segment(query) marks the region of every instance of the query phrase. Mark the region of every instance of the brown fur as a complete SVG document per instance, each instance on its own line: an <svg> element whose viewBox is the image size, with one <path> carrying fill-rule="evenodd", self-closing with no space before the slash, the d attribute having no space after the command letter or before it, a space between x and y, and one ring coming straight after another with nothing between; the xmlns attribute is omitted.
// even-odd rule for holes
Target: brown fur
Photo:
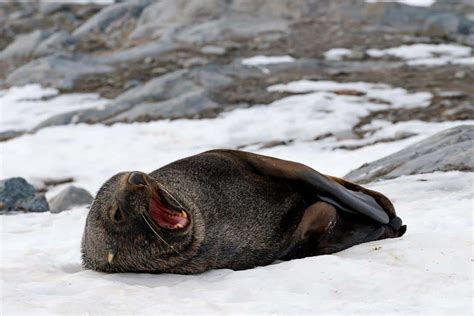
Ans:
<svg viewBox="0 0 474 316"><path fill-rule="evenodd" d="M289 259L338 251L362 242L384 238L401 236L405 230L390 201L383 195L338 178L327 177L302 164L238 151L216 150L179 160L146 175L147 186L127 183L130 173L120 173L108 180L98 192L87 218L82 244L83 263L86 268L107 272L140 272L197 273L216 268L245 269L268 264L278 259ZM362 192L373 197L389 216L390 222L385 224L351 210L351 205L345 204L346 211L319 199L320 189L327 195L326 186L340 186ZM146 212L152 191L164 196L169 207L184 207L191 217L191 224L182 230L171 230L155 227L158 237L144 221L143 217ZM119 222L113 218L119 209Z"/></svg>

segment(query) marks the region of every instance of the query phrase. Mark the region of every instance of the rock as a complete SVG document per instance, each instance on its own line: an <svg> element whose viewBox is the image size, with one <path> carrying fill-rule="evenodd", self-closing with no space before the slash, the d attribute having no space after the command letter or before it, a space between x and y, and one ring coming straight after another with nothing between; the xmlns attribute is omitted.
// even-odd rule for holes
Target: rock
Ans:
<svg viewBox="0 0 474 316"><path fill-rule="evenodd" d="M209 61L205 58L197 57L193 57L183 61L181 63L184 68L192 68L197 66L201 66L207 64Z"/></svg>
<svg viewBox="0 0 474 316"><path fill-rule="evenodd" d="M93 201L93 197L87 190L77 187L73 186L69 186L51 199L49 202L50 206L50 213L59 213L63 211L67 210L75 206L89 205Z"/></svg>
<svg viewBox="0 0 474 316"><path fill-rule="evenodd" d="M147 0L136 0L134 1L129 1L121 3L118 3L104 7L101 11L89 19L73 32L73 36L78 39L88 35L93 32L97 32L100 33L106 31L107 28L112 27L119 27L122 23L120 22L138 17L144 8L151 2Z"/></svg>
<svg viewBox="0 0 474 316"><path fill-rule="evenodd" d="M110 72L114 69L111 67L95 63L92 59L82 56L70 56L66 54L57 54L34 60L18 68L6 77L6 83L12 86L19 86L31 83L38 83L44 86L52 86L61 89L71 89L76 79L83 75L90 74L98 74Z"/></svg>
<svg viewBox="0 0 474 316"><path fill-rule="evenodd" d="M54 53L60 51L64 50L68 45L72 45L75 42L71 36L67 31L62 31L55 33L50 36L45 40L38 45L34 52L35 54L40 56Z"/></svg>
<svg viewBox="0 0 474 316"><path fill-rule="evenodd" d="M48 37L49 33L41 30L37 30L30 33L17 36L13 42L0 52L0 60L14 57L17 58L27 57L33 54L33 53L38 46L44 39Z"/></svg>
<svg viewBox="0 0 474 316"><path fill-rule="evenodd" d="M436 35L442 36L444 35L455 34L457 33L466 35L474 32L474 24L460 15L451 13L439 13L441 14L434 15L427 18L424 24L424 29L428 31L431 36Z"/></svg>
<svg viewBox="0 0 474 316"><path fill-rule="evenodd" d="M365 183L380 179L389 179L398 177L404 175L409 175L427 173L438 171L448 171L457 170L474 172L474 125L462 125L438 133L424 140L407 147L393 154L386 157L370 163L348 173L344 178L359 183Z"/></svg>
<svg viewBox="0 0 474 316"><path fill-rule="evenodd" d="M0 181L0 212L2 213L19 211L28 212L45 212L49 210L48 204L44 196L36 193L35 188L24 179L19 177L15 178L11 178Z"/></svg>
<svg viewBox="0 0 474 316"><path fill-rule="evenodd" d="M68 9L68 5L66 3L54 2L39 2L38 5L38 11L42 14L46 16L63 10Z"/></svg>
<svg viewBox="0 0 474 316"><path fill-rule="evenodd" d="M442 11L427 7L419 7L395 3L376 3L366 6L368 7L363 14L370 20L375 22L383 26L388 26L402 30L412 31L424 33L431 36L447 36L455 34L468 34L474 32L474 22L469 20L462 14L451 12Z"/></svg>
<svg viewBox="0 0 474 316"><path fill-rule="evenodd" d="M226 48L218 46L217 46L208 45L201 48L201 52L204 54L213 55L225 55L227 50L226 49Z"/></svg>
<svg viewBox="0 0 474 316"><path fill-rule="evenodd" d="M213 91L231 83L232 79L225 74L211 67L202 69L182 70L175 71L153 79L143 84L126 91L103 109L89 109L60 114L40 123L34 130L48 126L63 125L73 123L103 123L110 124L120 122L132 122L137 121L176 118L190 118L213 115L219 107L210 97Z"/></svg>
<svg viewBox="0 0 474 316"><path fill-rule="evenodd" d="M149 103L142 103L125 112L104 121L107 124L121 122L150 121L161 119L195 118L198 117L212 117L219 110L219 106L209 98L204 90L198 90L190 93L186 93L175 98L161 102Z"/></svg>
<svg viewBox="0 0 474 316"><path fill-rule="evenodd" d="M20 136L24 134L26 132L24 131L20 131L9 130L5 131L1 131L0 134L0 142L6 141Z"/></svg>
<svg viewBox="0 0 474 316"><path fill-rule="evenodd" d="M142 83L138 80L130 80L126 82L123 87L125 89L123 90L128 90L132 88L134 88L140 85Z"/></svg>
<svg viewBox="0 0 474 316"><path fill-rule="evenodd" d="M178 46L176 43L168 41L157 41L159 42L152 41L130 48L118 51L102 56L98 56L94 59L98 62L104 64L114 64L135 61L140 59L144 59L149 56L159 56L170 52L176 49Z"/></svg>

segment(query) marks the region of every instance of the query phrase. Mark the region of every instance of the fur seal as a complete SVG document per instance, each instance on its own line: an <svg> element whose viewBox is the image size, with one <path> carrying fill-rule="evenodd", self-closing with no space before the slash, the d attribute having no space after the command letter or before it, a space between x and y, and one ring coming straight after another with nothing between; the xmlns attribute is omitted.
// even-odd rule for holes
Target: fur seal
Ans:
<svg viewBox="0 0 474 316"><path fill-rule="evenodd" d="M88 214L82 241L82 259L84 268L107 272L136 272L194 274L217 268L240 270L269 264L279 259L284 260L336 252L360 243L382 239L402 236L406 230L389 199L382 194L335 177L323 175L303 164L235 150L213 150L176 161L148 174L136 171L119 173L110 179L100 188Z"/></svg>

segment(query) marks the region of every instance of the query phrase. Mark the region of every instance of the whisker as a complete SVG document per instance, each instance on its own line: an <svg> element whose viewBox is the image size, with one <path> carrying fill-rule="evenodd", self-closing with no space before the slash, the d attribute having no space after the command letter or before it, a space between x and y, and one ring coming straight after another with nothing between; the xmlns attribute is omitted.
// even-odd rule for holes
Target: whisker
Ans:
<svg viewBox="0 0 474 316"><path fill-rule="evenodd" d="M157 231L153 228L152 223L148 222L150 221L145 214L142 213L141 215L142 217L145 221L149 227L158 238L162 241L168 246L169 246L171 250L172 250L179 255L181 255L181 253L179 252L162 237L159 235Z"/></svg>
<svg viewBox="0 0 474 316"><path fill-rule="evenodd" d="M184 208L179 201L177 201L175 197L162 185L160 184L159 186L161 190L165 192L168 196L182 208L184 209Z"/></svg>

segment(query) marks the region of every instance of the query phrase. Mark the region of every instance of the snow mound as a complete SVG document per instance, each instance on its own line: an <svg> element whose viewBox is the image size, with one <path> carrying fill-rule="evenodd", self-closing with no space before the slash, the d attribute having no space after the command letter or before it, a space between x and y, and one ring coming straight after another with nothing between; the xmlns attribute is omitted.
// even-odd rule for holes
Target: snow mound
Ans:
<svg viewBox="0 0 474 316"><path fill-rule="evenodd" d="M259 55L252 57L243 59L241 62L243 65L250 66L258 66L263 65L276 64L294 62L294 58L288 55L280 56L269 56Z"/></svg>
<svg viewBox="0 0 474 316"><path fill-rule="evenodd" d="M334 60L338 61L343 59L345 57L351 56L352 52L350 49L344 48L332 48L324 53L324 56L326 60Z"/></svg>
<svg viewBox="0 0 474 316"><path fill-rule="evenodd" d="M435 4L436 0L364 0L368 3L387 2L395 2L402 3L407 5L416 6L426 7L431 6L434 2Z"/></svg>
<svg viewBox="0 0 474 316"><path fill-rule="evenodd" d="M108 100L100 98L98 94L91 93L85 94L72 94L58 95L58 90L49 88L43 88L37 84L32 84L21 87L13 87L7 90L0 91L0 132L11 130L19 131L22 130L29 130L33 128L42 121L54 115L75 110L89 108L96 108L106 104Z"/></svg>
<svg viewBox="0 0 474 316"><path fill-rule="evenodd" d="M472 49L471 47L454 44L414 44L410 45L404 45L397 47L382 49L371 49L367 50L367 54L372 57L377 58L388 56L396 57L406 61L408 65L416 66L420 65L431 66L437 66L449 64L474 65L474 58L472 55Z"/></svg>

